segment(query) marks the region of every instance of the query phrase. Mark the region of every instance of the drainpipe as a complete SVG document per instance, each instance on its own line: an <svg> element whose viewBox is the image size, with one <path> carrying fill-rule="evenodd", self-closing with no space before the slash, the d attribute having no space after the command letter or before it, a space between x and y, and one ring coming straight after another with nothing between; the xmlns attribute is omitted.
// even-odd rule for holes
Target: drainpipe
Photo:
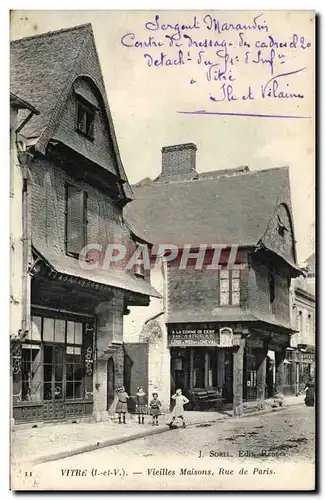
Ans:
<svg viewBox="0 0 325 500"><path fill-rule="evenodd" d="M30 282L31 278L28 272L31 264L31 217L30 196L29 173L28 167L33 156L32 154L25 150L20 150L18 153L18 157L21 168L23 186L22 187L22 266L22 310L21 333L22 336L26 335L30 327Z"/></svg>

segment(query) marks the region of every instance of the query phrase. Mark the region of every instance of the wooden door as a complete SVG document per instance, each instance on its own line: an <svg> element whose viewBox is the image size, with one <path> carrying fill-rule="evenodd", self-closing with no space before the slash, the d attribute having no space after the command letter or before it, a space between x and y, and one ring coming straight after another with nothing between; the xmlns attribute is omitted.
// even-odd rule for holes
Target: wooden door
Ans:
<svg viewBox="0 0 325 500"><path fill-rule="evenodd" d="M134 411L135 407L135 399L137 391L137 387L142 386L149 400L152 394L148 394L148 343L128 343L124 345L125 356L124 361L124 383L126 390L130 397L128 403L128 407L130 412Z"/></svg>
<svg viewBox="0 0 325 500"><path fill-rule="evenodd" d="M43 415L44 420L61 420L65 419L65 415L64 392L65 388L64 373L64 345L44 344L43 359L44 360L43 367L43 375L44 379L43 388L44 410Z"/></svg>

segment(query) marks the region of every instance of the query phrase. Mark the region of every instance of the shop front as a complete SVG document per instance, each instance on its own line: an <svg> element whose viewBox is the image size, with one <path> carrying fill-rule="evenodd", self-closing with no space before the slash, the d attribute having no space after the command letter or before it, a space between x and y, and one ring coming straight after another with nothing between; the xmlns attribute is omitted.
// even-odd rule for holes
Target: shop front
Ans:
<svg viewBox="0 0 325 500"><path fill-rule="evenodd" d="M255 402L262 405L265 398L274 396L274 394L283 391L287 364L284 359L285 347L288 340L286 336L278 335L267 330L237 323L235 324L207 323L209 324L178 324L168 325L168 344L170 351L171 367L171 395L180 387L186 395L195 392L214 391L213 400L219 395L225 405L233 404L234 414L242 414L242 403Z"/></svg>
<svg viewBox="0 0 325 500"><path fill-rule="evenodd" d="M313 348L308 348L300 349L287 349L285 361L285 394L298 394L305 389L307 383L315 377L315 353Z"/></svg>
<svg viewBox="0 0 325 500"><path fill-rule="evenodd" d="M236 345L234 341L233 328L221 327L218 324L208 323L209 324L169 325L168 330L168 343L170 351L171 368L171 394L175 393L176 389L181 388L185 395L195 391L213 389L223 399L225 403L232 403L233 399L233 355L236 350Z"/></svg>
<svg viewBox="0 0 325 500"><path fill-rule="evenodd" d="M93 408L93 363L94 323L93 319L72 315L53 314L45 310L42 314L35 312L31 319L31 328L27 336L20 344L15 346L12 357L13 367L13 417L17 423L32 421L56 421L85 416L91 416Z"/></svg>

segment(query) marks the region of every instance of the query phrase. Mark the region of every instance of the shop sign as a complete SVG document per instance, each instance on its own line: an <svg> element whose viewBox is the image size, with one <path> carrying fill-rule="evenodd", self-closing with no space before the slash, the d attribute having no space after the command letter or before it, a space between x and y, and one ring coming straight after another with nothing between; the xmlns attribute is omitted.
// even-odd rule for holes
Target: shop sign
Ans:
<svg viewBox="0 0 325 500"><path fill-rule="evenodd" d="M302 353L302 361L306 363L314 363L315 359L315 355L311 353Z"/></svg>
<svg viewBox="0 0 325 500"><path fill-rule="evenodd" d="M172 346L218 346L220 342L219 332L214 329L173 329L169 335L169 345Z"/></svg>

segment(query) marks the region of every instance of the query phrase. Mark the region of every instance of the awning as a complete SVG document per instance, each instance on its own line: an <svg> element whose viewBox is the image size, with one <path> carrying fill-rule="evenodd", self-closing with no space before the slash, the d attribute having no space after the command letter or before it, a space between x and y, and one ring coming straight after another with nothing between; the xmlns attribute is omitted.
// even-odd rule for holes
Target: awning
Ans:
<svg viewBox="0 0 325 500"><path fill-rule="evenodd" d="M87 281L104 285L132 292L137 294L160 298L162 296L150 284L142 278L138 278L125 272L112 269L108 269L106 270L98 268L93 270L82 269L77 259L66 256L65 254L56 252L44 245L40 249L40 245L33 245L33 249L43 258L51 269L61 274L79 278Z"/></svg>
<svg viewBox="0 0 325 500"><path fill-rule="evenodd" d="M251 313L232 307L230 308L224 307L219 308L195 311L193 310L171 311L168 314L166 323L207 323L231 321L231 322L250 321L256 321L256 319Z"/></svg>

